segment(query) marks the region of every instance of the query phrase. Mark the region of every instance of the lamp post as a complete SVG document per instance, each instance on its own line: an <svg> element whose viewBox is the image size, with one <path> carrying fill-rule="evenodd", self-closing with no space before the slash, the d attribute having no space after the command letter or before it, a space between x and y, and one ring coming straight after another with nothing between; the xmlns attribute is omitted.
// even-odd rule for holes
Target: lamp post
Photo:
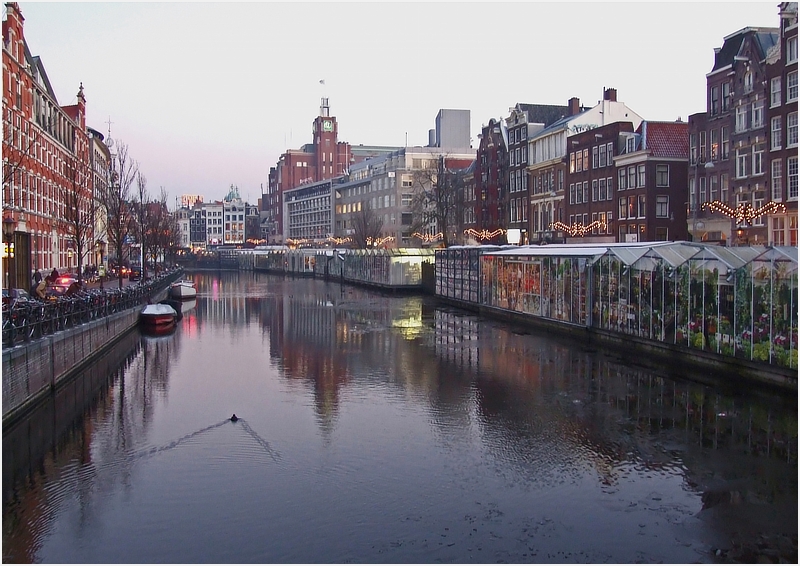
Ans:
<svg viewBox="0 0 800 566"><path fill-rule="evenodd" d="M103 289L103 284L106 270L105 269L104 259L105 255L105 241L101 239L96 242L96 246L98 255L97 267L100 284L100 288Z"/></svg>

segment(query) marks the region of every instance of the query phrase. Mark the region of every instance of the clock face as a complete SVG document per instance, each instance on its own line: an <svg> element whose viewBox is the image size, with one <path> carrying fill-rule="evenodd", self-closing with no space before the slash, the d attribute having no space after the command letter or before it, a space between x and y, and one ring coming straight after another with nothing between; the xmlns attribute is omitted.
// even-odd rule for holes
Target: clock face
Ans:
<svg viewBox="0 0 800 566"><path fill-rule="evenodd" d="M323 121L323 131L333 131L333 126L332 121L328 120L324 120L326 121Z"/></svg>

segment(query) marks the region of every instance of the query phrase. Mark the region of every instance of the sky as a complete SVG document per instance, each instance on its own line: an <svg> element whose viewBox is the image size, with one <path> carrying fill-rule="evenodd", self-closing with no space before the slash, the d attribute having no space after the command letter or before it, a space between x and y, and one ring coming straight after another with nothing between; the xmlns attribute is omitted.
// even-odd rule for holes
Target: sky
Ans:
<svg viewBox="0 0 800 566"><path fill-rule="evenodd" d="M705 75L713 68L714 48L722 46L724 37L748 26L778 27L778 0L764 2L660 3L646 1L614 3L475 2L225 3L20 2L27 44L32 54L41 58L60 105L73 105L82 82L87 102L87 125L107 135L126 144L145 177L151 197L166 189L171 205L182 194L203 194L205 201L222 199L234 183L245 200L255 204L282 152L312 142L312 123L319 114L320 99L326 96L339 126L339 142L386 146L425 145L439 109L468 109L471 113L471 136L476 149L481 126L493 118L502 120L516 103L565 105L574 95L587 107L598 103L605 88L617 88L618 99L648 120L676 120L705 110Z"/></svg>

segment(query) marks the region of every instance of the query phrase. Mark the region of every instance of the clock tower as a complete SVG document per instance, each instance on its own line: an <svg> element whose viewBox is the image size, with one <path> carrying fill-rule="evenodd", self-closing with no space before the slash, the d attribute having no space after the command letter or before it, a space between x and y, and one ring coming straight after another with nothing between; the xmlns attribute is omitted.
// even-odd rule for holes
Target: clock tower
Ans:
<svg viewBox="0 0 800 566"><path fill-rule="evenodd" d="M316 170L315 180L319 181L331 178L340 174L340 170L337 147L338 143L338 127L335 117L331 116L328 102L328 98L322 98L319 116L315 119L313 127L313 134Z"/></svg>

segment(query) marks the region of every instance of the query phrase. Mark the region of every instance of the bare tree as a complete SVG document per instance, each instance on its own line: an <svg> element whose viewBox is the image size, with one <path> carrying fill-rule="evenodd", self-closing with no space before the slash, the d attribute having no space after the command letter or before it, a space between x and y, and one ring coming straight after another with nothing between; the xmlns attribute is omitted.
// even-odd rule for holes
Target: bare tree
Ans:
<svg viewBox="0 0 800 566"><path fill-rule="evenodd" d="M146 270L145 253L147 245L146 238L148 225L147 216L147 209L149 198L149 194L147 190L147 178L139 171L137 171L136 178L136 191L133 204L135 212L138 241L140 248L140 265L142 278L146 278Z"/></svg>
<svg viewBox="0 0 800 566"><path fill-rule="evenodd" d="M144 237L143 242L145 246L145 258L156 258L163 253L165 255L169 242L169 238L166 233L170 230L170 216L167 205L167 191L162 186L159 199L160 200L147 203L144 218Z"/></svg>
<svg viewBox="0 0 800 566"><path fill-rule="evenodd" d="M371 246L369 245L380 238L383 225L383 217L375 212L370 205L366 202L363 207L352 215L352 222L354 245L357 249L364 249Z"/></svg>
<svg viewBox="0 0 800 566"><path fill-rule="evenodd" d="M111 179L106 192L102 200L107 212L108 217L107 232L109 249L115 252L118 267L122 259L124 247L133 224L133 213L129 201L131 189L138 171L138 164L129 158L127 145L118 141L116 154L112 154L111 169ZM122 288L122 273L118 272L119 287Z"/></svg>
<svg viewBox="0 0 800 566"><path fill-rule="evenodd" d="M69 238L77 256L77 279L82 282L83 272L83 260L91 252L94 238L94 221L98 205L97 200L93 197L90 185L91 173L88 161L81 161L72 155L66 165L66 183L58 188L61 202L65 205L60 220L65 233Z"/></svg>
<svg viewBox="0 0 800 566"><path fill-rule="evenodd" d="M447 169L447 159L446 155L441 155L435 160L431 160L427 167L414 171L412 178L414 193L411 206L413 215L411 231L426 234L432 234L441 233L442 242L446 248L449 244L450 228L458 225L456 218L459 210L459 204L463 198L463 192L459 188L454 172Z"/></svg>

